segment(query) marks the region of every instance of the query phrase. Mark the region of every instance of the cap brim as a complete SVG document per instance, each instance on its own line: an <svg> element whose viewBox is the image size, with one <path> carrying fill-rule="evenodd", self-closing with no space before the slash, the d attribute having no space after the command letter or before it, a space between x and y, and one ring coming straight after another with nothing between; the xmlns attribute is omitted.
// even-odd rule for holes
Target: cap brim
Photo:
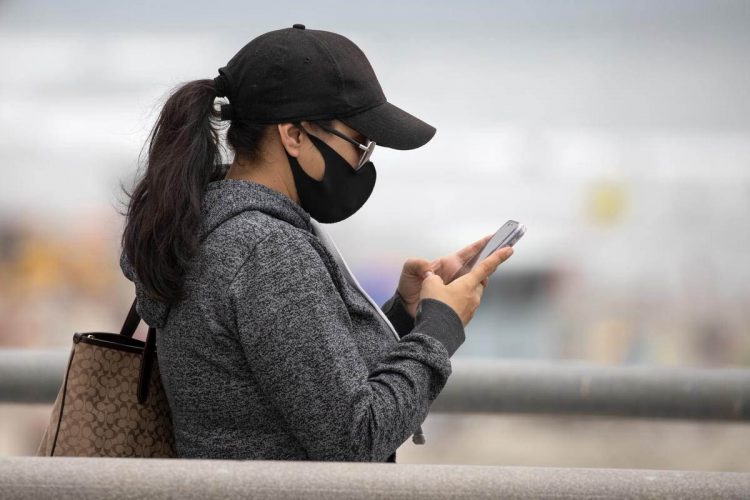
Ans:
<svg viewBox="0 0 750 500"><path fill-rule="evenodd" d="M339 118L343 122L380 146L401 150L415 149L424 145L434 136L436 129L430 125L388 102L384 103L361 113L349 117Z"/></svg>

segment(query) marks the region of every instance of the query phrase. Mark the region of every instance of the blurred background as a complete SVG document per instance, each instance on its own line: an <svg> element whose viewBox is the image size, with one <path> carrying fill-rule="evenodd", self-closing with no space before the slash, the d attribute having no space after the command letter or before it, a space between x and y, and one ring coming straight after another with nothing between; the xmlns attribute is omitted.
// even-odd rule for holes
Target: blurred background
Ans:
<svg viewBox="0 0 750 500"><path fill-rule="evenodd" d="M118 331L133 299L134 287L118 269L124 186L133 186L138 156L167 92L183 81L212 77L250 38L297 23L346 35L366 53L389 100L438 128L429 144L415 151L376 150L373 158L379 182L367 204L348 220L327 227L361 283L380 305L395 291L403 260L416 255L430 260L457 250L515 218L529 228L510 259L493 276L457 356L547 360L574 359L596 363L702 367L750 366L750 2L688 0L331 2L175 1L148 2L5 0L0 9L0 348L70 349L74 331ZM398 462L734 470L750 471L748 425L596 418L510 415L430 415L424 425L427 446L402 445ZM0 455L34 454L51 407L40 405L0 405Z"/></svg>

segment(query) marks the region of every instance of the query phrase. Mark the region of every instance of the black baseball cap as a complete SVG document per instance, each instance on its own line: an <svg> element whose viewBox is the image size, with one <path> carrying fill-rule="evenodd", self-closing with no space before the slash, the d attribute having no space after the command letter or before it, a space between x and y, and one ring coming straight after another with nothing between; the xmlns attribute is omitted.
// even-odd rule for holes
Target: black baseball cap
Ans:
<svg viewBox="0 0 750 500"><path fill-rule="evenodd" d="M428 142L436 132L435 128L387 101L370 63L364 54L352 41L341 35L327 31L307 29L300 23L292 27L268 32L250 41L224 66L219 69L219 76L215 78L218 96L227 96L231 106L231 119L264 124L332 119L338 119L380 146L403 150L418 148Z"/></svg>

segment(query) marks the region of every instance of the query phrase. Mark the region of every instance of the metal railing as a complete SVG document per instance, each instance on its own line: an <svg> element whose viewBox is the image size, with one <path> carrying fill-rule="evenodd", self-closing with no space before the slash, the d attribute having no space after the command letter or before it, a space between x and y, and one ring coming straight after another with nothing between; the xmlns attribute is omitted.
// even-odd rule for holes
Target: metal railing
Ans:
<svg viewBox="0 0 750 500"><path fill-rule="evenodd" d="M406 464L286 461L48 457L0 457L0 495L3 499L162 498L196 499L225 497L334 499L553 498L738 498L750 498L750 473L690 471ZM464 359L452 359L453 373L444 389L431 407L432 412L535 413L746 421L750 419L750 369L696 369L625 366L608 367L576 362L537 362ZM0 350L0 403L51 403L59 390L70 351Z"/></svg>
<svg viewBox="0 0 750 500"><path fill-rule="evenodd" d="M707 369L628 366L609 367L577 362L547 362L509 361L457 358L452 360L453 372L442 392L432 405L431 412L442 413L531 413L597 415L631 417L750 421L750 369L738 368ZM51 403L59 390L69 351L15 350L0 350L0 403Z"/></svg>

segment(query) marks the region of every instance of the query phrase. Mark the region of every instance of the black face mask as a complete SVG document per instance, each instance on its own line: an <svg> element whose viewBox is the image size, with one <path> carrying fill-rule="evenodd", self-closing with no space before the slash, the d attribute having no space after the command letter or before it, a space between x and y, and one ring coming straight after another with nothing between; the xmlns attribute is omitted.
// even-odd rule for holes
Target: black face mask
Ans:
<svg viewBox="0 0 750 500"><path fill-rule="evenodd" d="M285 151L290 164L301 206L305 210L317 221L323 223L333 223L346 219L356 212L364 205L374 188L376 180L376 172L373 164L370 160L355 171L351 165L332 148L320 139L312 135L308 134L314 145L320 152L324 160L324 177L319 181L309 176L299 164L296 158L290 155Z"/></svg>

